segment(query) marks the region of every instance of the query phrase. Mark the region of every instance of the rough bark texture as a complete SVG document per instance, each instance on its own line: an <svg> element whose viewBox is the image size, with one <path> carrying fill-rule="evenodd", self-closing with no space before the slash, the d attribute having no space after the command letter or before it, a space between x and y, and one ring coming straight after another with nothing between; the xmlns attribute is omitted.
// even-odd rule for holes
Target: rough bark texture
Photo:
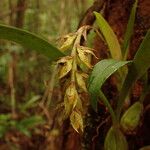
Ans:
<svg viewBox="0 0 150 150"><path fill-rule="evenodd" d="M107 132L110 127L111 123L111 119L107 110L103 104L99 103L98 109L97 113L93 111L91 107L89 107L86 117L85 122L86 128L85 126L85 131L82 137L82 145L81 140L79 135L70 128L68 123L64 125L63 131L65 131L63 135L62 149L67 150L81 150L79 149L86 150L103 150L103 146L105 137ZM84 16L79 23L79 27L86 25L93 25L95 18L92 12L95 11L100 12L105 3L104 16L105 18L111 26L113 30L117 36L119 40L120 44L122 44L124 35L129 17L132 6L133 6L134 0L95 0L94 4L87 11ZM139 0L138 5L135 24L134 33L131 42L129 51L128 60L132 59L136 52L141 42L147 31L150 27L150 0ZM150 129L150 109L149 105L148 98L146 98L145 103L145 110L144 114L143 119L140 126L135 133L131 134L132 135L127 135L127 139L129 144L130 150L136 150L146 145L150 145L150 135L149 137ZM106 45L97 35L94 40L93 46L96 51L96 55L101 59L97 60L93 59L93 64L100 60L108 57L108 53ZM106 83L103 88L105 93L112 104L114 103L114 100L117 95L117 90L115 84L115 78L111 77ZM131 104L138 99L140 94L141 88L141 84L139 80L134 87L131 96Z"/></svg>
<svg viewBox="0 0 150 150"><path fill-rule="evenodd" d="M86 124L85 133L83 137L84 148L82 149L88 150L92 150L103 149L104 138L109 127L110 127L111 121L107 112L102 104L99 104L99 113L95 113L90 107L88 114L86 118ZM110 1L106 1L105 13L105 17L118 37L120 44L122 43L127 24L132 6L135 0L112 0ZM138 5L134 34L132 38L129 52L128 59L132 59L136 52L141 42L147 31L150 27L150 0L139 0ZM131 135L127 135L127 137L131 150L136 150L145 145L150 145L150 135L149 137L150 129L150 111L147 98L146 97L145 104L145 111L141 125L137 130L137 132ZM97 55L100 59L107 58L107 47L100 38L96 35L94 42L94 46ZM116 81L112 78L104 85L104 90L112 103L113 99L116 95L116 91L114 83ZM99 11L101 10L96 8L103 8L96 5L93 5L87 12L85 18L81 20L80 25L88 24L92 25L94 21L94 18L92 14L89 14L94 10ZM140 81L134 86L131 98L131 104L138 99L140 94L141 89L141 85ZM101 0L97 0L94 4L100 4ZM97 62L96 60L93 60L93 64ZM92 7L92 11L91 10Z"/></svg>

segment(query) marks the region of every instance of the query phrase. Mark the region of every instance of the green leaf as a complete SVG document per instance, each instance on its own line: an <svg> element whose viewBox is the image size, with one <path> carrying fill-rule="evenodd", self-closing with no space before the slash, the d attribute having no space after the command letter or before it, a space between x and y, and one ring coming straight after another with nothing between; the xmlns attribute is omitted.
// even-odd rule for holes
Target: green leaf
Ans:
<svg viewBox="0 0 150 150"><path fill-rule="evenodd" d="M126 98L129 93L132 86L135 81L143 76L147 71L150 67L150 30L149 30L146 35L139 48L133 60L133 62L130 68L129 69L127 76L125 80L122 88L121 91L119 98L118 104L117 107L117 111L118 119L120 116L122 107Z"/></svg>
<svg viewBox="0 0 150 150"><path fill-rule="evenodd" d="M31 133L29 129L21 125L17 125L17 128L20 132L29 137L31 137Z"/></svg>
<svg viewBox="0 0 150 150"><path fill-rule="evenodd" d="M122 61L111 59L105 59L99 62L95 65L91 74L89 78L89 84L88 89L91 95L92 101L92 105L94 108L95 109L97 101L97 98L99 94L101 88L105 81L115 72L121 67L131 62L132 61Z"/></svg>
<svg viewBox="0 0 150 150"><path fill-rule="evenodd" d="M105 139L104 145L104 149L107 150L128 150L128 144L126 138L120 129L112 126L108 131Z"/></svg>
<svg viewBox="0 0 150 150"><path fill-rule="evenodd" d="M10 114L0 114L0 137L1 139L8 130L9 130L8 121L10 120L11 116Z"/></svg>
<svg viewBox="0 0 150 150"><path fill-rule="evenodd" d="M4 136L8 129L8 126L4 125L0 125L0 138L2 138Z"/></svg>
<svg viewBox="0 0 150 150"><path fill-rule="evenodd" d="M89 79L89 89L90 93L97 94L99 93L99 90L106 80L115 72L121 67L131 62L132 61L122 61L111 59L106 59L102 60L95 65Z"/></svg>
<svg viewBox="0 0 150 150"><path fill-rule="evenodd" d="M44 123L44 121L42 117L40 116L32 116L28 118L26 118L16 123L16 129L17 129L21 132L27 136L29 136L30 138L31 134L29 129L36 127L36 126Z"/></svg>
<svg viewBox="0 0 150 150"><path fill-rule="evenodd" d="M11 115L9 114L0 114L0 123L5 122L7 122L10 118L11 120Z"/></svg>
<svg viewBox="0 0 150 150"><path fill-rule="evenodd" d="M138 78L142 77L149 68L150 66L150 30L149 30L146 35L139 48L134 58L133 62L133 66L135 69L137 73L137 78Z"/></svg>
<svg viewBox="0 0 150 150"><path fill-rule="evenodd" d="M42 97L38 95L33 96L29 101L28 101L23 104L20 105L20 109L23 111L25 111L27 109L34 107L36 104L37 106L37 101Z"/></svg>
<svg viewBox="0 0 150 150"><path fill-rule="evenodd" d="M26 128L32 128L40 124L43 124L44 122L43 118L40 116L32 116L27 118L26 118L22 120L17 124L20 126L24 126Z"/></svg>
<svg viewBox="0 0 150 150"><path fill-rule="evenodd" d="M102 32L103 35L108 45L111 55L113 59L120 60L122 59L122 55L120 45L117 38L115 34L110 26L100 13L94 12L95 16L96 16L96 20L101 32Z"/></svg>
<svg viewBox="0 0 150 150"><path fill-rule="evenodd" d="M64 54L55 47L49 43L49 42L44 39L43 39L37 35L24 30L9 26L4 25L0 25L0 38L8 40L13 41L22 45L23 46L32 50L34 50L46 56L52 61L58 59L60 57L64 56Z"/></svg>
<svg viewBox="0 0 150 150"><path fill-rule="evenodd" d="M27 136L29 136L30 138L31 134L29 129L36 127L36 126L44 123L44 121L42 117L40 116L33 116L26 118L16 123L16 129L17 129L21 132Z"/></svg>
<svg viewBox="0 0 150 150"><path fill-rule="evenodd" d="M127 26L126 33L125 31L124 41L122 47L122 53L125 60L126 60L126 59L128 52L129 48L128 50L130 42L132 34L133 34L134 24L135 20L136 10L138 2L138 0L135 0L135 2L132 8L129 19Z"/></svg>
<svg viewBox="0 0 150 150"><path fill-rule="evenodd" d="M120 122L120 124L122 128L125 133L130 133L134 131L140 123L140 120L143 113L143 104L138 101L136 102L127 109L122 116Z"/></svg>

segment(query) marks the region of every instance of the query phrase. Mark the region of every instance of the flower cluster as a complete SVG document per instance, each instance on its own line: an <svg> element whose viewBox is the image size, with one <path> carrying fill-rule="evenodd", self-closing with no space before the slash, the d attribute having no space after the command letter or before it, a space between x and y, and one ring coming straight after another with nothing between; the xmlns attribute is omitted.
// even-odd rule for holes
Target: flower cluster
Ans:
<svg viewBox="0 0 150 150"><path fill-rule="evenodd" d="M70 121L73 128L78 132L83 132L83 110L81 96L79 91L87 92L86 84L86 80L88 77L86 70L92 68L91 61L90 62L91 58L92 55L96 57L93 52L93 49L83 46L80 45L81 41L81 39L87 40L87 30L91 27L87 26L83 26L75 33L67 35L63 38L63 43L60 48L60 50L65 51L69 49L71 50L71 54L68 56L62 57L62 58L58 60L59 70L59 78L60 80L64 79L66 82L64 98L63 104L64 106L64 114L65 118L66 118L70 117Z"/></svg>

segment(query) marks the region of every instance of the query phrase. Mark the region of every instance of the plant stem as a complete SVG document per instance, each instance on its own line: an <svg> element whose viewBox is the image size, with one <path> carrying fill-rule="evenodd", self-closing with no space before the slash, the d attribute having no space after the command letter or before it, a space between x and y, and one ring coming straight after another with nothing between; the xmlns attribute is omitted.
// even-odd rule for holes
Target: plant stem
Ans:
<svg viewBox="0 0 150 150"><path fill-rule="evenodd" d="M16 110L16 105L15 94L14 79L14 59L12 55L12 59L10 63L9 64L8 79L10 90L11 103L11 107L12 115L14 118L16 114L15 108Z"/></svg>
<svg viewBox="0 0 150 150"><path fill-rule="evenodd" d="M52 68L52 75L49 81L48 80L48 85L45 91L41 101L41 103L43 106L47 98L47 103L46 104L47 108L50 106L52 95L54 87L55 82L55 78L58 70L57 71L58 64L54 64Z"/></svg>
<svg viewBox="0 0 150 150"><path fill-rule="evenodd" d="M58 64L54 64L53 68L52 69L52 74L51 79L48 86L48 93L47 104L46 104L48 108L50 106L53 92L55 84L55 81L58 70L57 67L58 69Z"/></svg>
<svg viewBox="0 0 150 150"><path fill-rule="evenodd" d="M130 71L130 74L128 74L123 84L120 94L117 104L116 112L117 120L119 121L123 105L126 99L126 98L128 95L133 84L136 80L135 75L136 77L135 72L135 70L133 69L128 70Z"/></svg>
<svg viewBox="0 0 150 150"><path fill-rule="evenodd" d="M81 31L79 30L78 29L79 34L78 34L73 47L71 55L73 58L72 66L71 79L72 82L75 82L75 74L77 70L77 60L76 56L77 50L77 45L81 44L80 43L81 38L82 34L82 29Z"/></svg>
<svg viewBox="0 0 150 150"><path fill-rule="evenodd" d="M145 86L139 100L142 104L144 100L146 95L150 92L150 85L146 85L148 86Z"/></svg>
<svg viewBox="0 0 150 150"><path fill-rule="evenodd" d="M99 96L103 102L104 104L108 109L112 119L113 124L116 125L117 123L117 119L114 111L108 100L102 91L100 91Z"/></svg>

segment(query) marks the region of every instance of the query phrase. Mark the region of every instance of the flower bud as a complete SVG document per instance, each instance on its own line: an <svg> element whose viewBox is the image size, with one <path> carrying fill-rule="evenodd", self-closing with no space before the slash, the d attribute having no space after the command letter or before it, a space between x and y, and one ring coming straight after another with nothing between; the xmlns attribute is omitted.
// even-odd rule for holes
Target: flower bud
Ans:
<svg viewBox="0 0 150 150"><path fill-rule="evenodd" d="M84 49L80 46L77 47L78 55L78 56L82 63L83 62L88 68L92 68L92 65L90 64L89 53L88 54L85 50L84 52Z"/></svg>
<svg viewBox="0 0 150 150"><path fill-rule="evenodd" d="M86 84L84 79L82 75L83 74L79 74L81 73L76 72L76 80L79 87L85 92L87 92Z"/></svg>
<svg viewBox="0 0 150 150"><path fill-rule="evenodd" d="M78 94L75 87L74 83L71 83L66 90L65 96L64 99L65 112L65 116L68 117L69 116L76 105L77 104Z"/></svg>
<svg viewBox="0 0 150 150"><path fill-rule="evenodd" d="M125 137L121 131L117 128L113 127L111 127L108 132L106 136L104 145L105 149L106 150L128 150L128 145Z"/></svg>
<svg viewBox="0 0 150 150"><path fill-rule="evenodd" d="M80 112L73 111L70 117L71 124L74 129L78 132L83 132L83 120L82 116Z"/></svg>
<svg viewBox="0 0 150 150"><path fill-rule="evenodd" d="M67 35L65 38L64 36L65 40L61 47L60 48L61 51L65 51L69 49L72 45L76 37L76 34L70 34L72 35Z"/></svg>
<svg viewBox="0 0 150 150"><path fill-rule="evenodd" d="M141 115L143 110L143 104L139 102L134 103L131 107L129 107L123 115L121 119L121 122L120 122L122 129L126 132L130 132L134 131L139 124Z"/></svg>
<svg viewBox="0 0 150 150"><path fill-rule="evenodd" d="M73 60L72 57L67 56L62 58L57 62L60 64L62 63L63 65L60 70L59 73L59 79L63 78L65 76L69 73L72 68L72 64Z"/></svg>

